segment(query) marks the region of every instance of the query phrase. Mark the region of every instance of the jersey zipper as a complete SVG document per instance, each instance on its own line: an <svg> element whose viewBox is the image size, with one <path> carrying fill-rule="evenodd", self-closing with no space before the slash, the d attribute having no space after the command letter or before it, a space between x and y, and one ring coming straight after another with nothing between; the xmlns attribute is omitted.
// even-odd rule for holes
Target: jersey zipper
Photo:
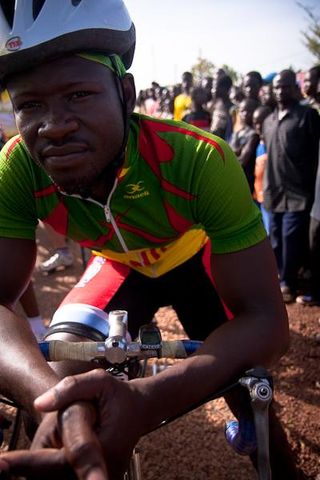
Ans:
<svg viewBox="0 0 320 480"><path fill-rule="evenodd" d="M129 252L129 250L123 238L114 218L112 214L110 204L112 196L116 188L118 183L118 179L116 178L113 186L108 196L107 201L104 207L105 217L107 222L111 224L121 245L125 253ZM138 255L139 261L142 266L145 266L143 258L141 254L139 253Z"/></svg>
<svg viewBox="0 0 320 480"><path fill-rule="evenodd" d="M117 237L124 251L127 253L129 250L123 238L114 218L111 211L110 204L112 196L116 188L118 183L118 179L116 178L113 186L108 196L106 204L104 208L105 216L107 222L110 223L113 227Z"/></svg>
<svg viewBox="0 0 320 480"><path fill-rule="evenodd" d="M114 218L111 211L110 204L112 196L118 184L118 178L116 178L113 186L108 196L106 204L104 205L97 201L91 198L85 199L90 202L94 203L100 206L104 209L105 216L107 223L111 223L112 227L113 227L120 244L125 252L128 254L129 250L123 238ZM141 266L145 266L145 263L141 254L137 253L137 258ZM68 195L61 191L62 195L74 197L83 200L81 196L77 194Z"/></svg>

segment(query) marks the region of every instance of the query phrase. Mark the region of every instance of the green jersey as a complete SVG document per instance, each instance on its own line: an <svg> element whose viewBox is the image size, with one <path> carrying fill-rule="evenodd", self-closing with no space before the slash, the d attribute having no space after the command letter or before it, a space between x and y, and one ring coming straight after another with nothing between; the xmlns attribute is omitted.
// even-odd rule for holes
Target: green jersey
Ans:
<svg viewBox="0 0 320 480"><path fill-rule="evenodd" d="M261 241L266 235L258 208L254 204L241 165L228 145L221 139L185 123L152 118L134 113L130 122L130 129L124 164L119 170L112 190L105 205L91 199L85 199L61 192L42 168L33 161L20 136L13 137L2 150L0 161L0 236L33 240L38 220L50 224L55 230L103 256L117 260L150 276L158 276L184 262L198 251L210 238L212 251L216 253L227 253L245 249Z"/></svg>

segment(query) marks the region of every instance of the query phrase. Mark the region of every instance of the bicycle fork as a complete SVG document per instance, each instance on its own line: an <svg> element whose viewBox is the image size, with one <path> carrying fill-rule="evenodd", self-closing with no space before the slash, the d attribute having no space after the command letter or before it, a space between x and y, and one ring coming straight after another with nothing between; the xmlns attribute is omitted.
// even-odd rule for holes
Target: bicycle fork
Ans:
<svg viewBox="0 0 320 480"><path fill-rule="evenodd" d="M263 368L259 368L246 371L246 376L241 378L239 382L242 386L246 387L250 395L254 419L257 444L257 455L259 480L271 480L271 473L269 449L269 419L268 410L273 397L273 392L272 383L268 378L267 372Z"/></svg>

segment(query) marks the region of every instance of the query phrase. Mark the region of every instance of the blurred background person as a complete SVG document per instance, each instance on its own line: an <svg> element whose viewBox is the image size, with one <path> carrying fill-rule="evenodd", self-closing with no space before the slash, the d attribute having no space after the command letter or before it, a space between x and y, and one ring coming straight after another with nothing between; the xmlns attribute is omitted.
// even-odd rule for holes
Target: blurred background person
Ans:
<svg viewBox="0 0 320 480"><path fill-rule="evenodd" d="M38 341L41 341L47 331L47 327L45 325L41 314L39 308L36 296L34 289L33 283L31 280L30 282L20 298L19 301L26 316L30 326L34 334Z"/></svg>
<svg viewBox="0 0 320 480"><path fill-rule="evenodd" d="M309 241L310 255L308 264L310 273L309 284L306 292L296 298L296 302L308 306L320 305L320 148L319 151L319 157L314 202L310 214ZM309 101L309 105L314 108L320 113L320 66L317 66L310 69L307 73L304 80L304 93Z"/></svg>
<svg viewBox="0 0 320 480"><path fill-rule="evenodd" d="M277 106L277 102L275 97L274 95L272 82L268 84L264 85L261 87L259 95L260 99L261 105L269 107L273 112Z"/></svg>
<svg viewBox="0 0 320 480"><path fill-rule="evenodd" d="M276 110L265 119L263 126L263 135L266 145L268 160L266 164L264 179L264 206L269 211L270 223L269 237L276 257L279 273L281 289L285 303L294 302L297 295L299 269L304 265L308 254L308 233L311 207L314 199L315 183L318 161L320 126L320 118L315 109L300 104L297 97L296 75L294 71L288 69L282 71L274 78L273 85L277 106Z"/></svg>
<svg viewBox="0 0 320 480"><path fill-rule="evenodd" d="M320 77L320 64L311 68L305 73L302 90L304 95L306 99L306 104L314 108L320 113L320 91L319 87Z"/></svg>
<svg viewBox="0 0 320 480"><path fill-rule="evenodd" d="M194 87L191 94L191 102L190 113L186 114L182 119L185 122L207 131L211 130L210 129L211 121L211 114L203 107L206 103L207 93L202 87Z"/></svg>
<svg viewBox="0 0 320 480"><path fill-rule="evenodd" d="M182 75L181 93L175 96L174 103L174 120L181 120L189 112L191 105L192 100L191 99L191 93L193 86L193 76L191 72L186 71Z"/></svg>
<svg viewBox="0 0 320 480"><path fill-rule="evenodd" d="M206 76L202 81L201 83L202 89L203 87L206 93L206 103L210 102L212 99L212 93L213 81L213 77L211 76Z"/></svg>
<svg viewBox="0 0 320 480"><path fill-rule="evenodd" d="M259 94L261 89L263 85L263 80L261 74L257 71L249 71L244 77L242 87L243 93L245 97L245 98L249 98L255 100L260 104L260 99Z"/></svg>
<svg viewBox="0 0 320 480"><path fill-rule="evenodd" d="M230 101L230 92L232 85L232 81L231 77L223 73L214 80L212 88L212 100L207 104L207 108L212 117L210 129L212 133L222 138L228 142L230 142L233 131L233 126L235 119L236 106Z"/></svg>
<svg viewBox="0 0 320 480"><path fill-rule="evenodd" d="M230 143L230 145L236 154L244 171L248 181L251 193L253 194L254 188L254 175L256 156L256 150L259 143L259 136L253 127L253 113L259 104L256 99L249 98L245 98L240 104L239 108L240 128L239 130L233 133Z"/></svg>
<svg viewBox="0 0 320 480"><path fill-rule="evenodd" d="M263 180L267 159L267 155L266 148L262 133L263 123L267 116L271 114L272 110L269 106L260 106L256 108L253 114L253 126L256 132L259 136L259 143L256 150L256 156L254 174L254 188L253 197L256 202L261 210L263 222L267 232L269 235L269 213L265 208L263 202Z"/></svg>
<svg viewBox="0 0 320 480"><path fill-rule="evenodd" d="M53 273L54 271L66 268L72 266L74 261L73 255L68 246L67 241L65 236L58 233L48 224L43 224L45 229L51 245L52 245L52 250L50 256L47 260L40 264L40 270L44 273Z"/></svg>

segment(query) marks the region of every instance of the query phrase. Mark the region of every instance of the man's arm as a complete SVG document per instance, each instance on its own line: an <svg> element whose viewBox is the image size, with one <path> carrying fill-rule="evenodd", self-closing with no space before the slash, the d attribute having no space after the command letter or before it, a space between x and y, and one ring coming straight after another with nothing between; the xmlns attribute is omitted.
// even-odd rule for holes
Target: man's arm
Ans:
<svg viewBox="0 0 320 480"><path fill-rule="evenodd" d="M43 411L67 408L61 417L60 432L64 451L36 450L29 452L14 452L3 455L0 460L0 467L16 472L41 472L52 471L69 461L80 479L88 479L93 469L99 478L108 478L105 473L106 466L112 478L118 478L128 462L132 448L141 435L148 433L165 419L182 412L224 385L248 368L257 365L269 366L284 353L288 344L288 324L286 312L279 289L274 257L268 239L239 253L212 256L212 267L220 294L236 316L210 335L198 354L152 377L121 382L101 370L66 378L37 401L37 407ZM34 443L33 449L47 447L60 448L60 443L48 438L47 429L41 425ZM73 403L80 400L91 400L97 411L97 424L93 427L94 420L91 414L82 412L81 405ZM101 449L97 449L97 441Z"/></svg>
<svg viewBox="0 0 320 480"><path fill-rule="evenodd" d="M212 269L219 293L234 315L234 319L226 323L212 333L207 339L198 354L165 371L159 375L142 380L134 380L134 382L141 382L147 401L144 419L150 419L150 424L147 428L153 428L165 418L178 413L216 390L247 369L257 365L268 366L280 358L287 349L289 336L288 321L279 286L274 256L268 239L252 247L235 253L212 256Z"/></svg>
<svg viewBox="0 0 320 480"><path fill-rule="evenodd" d="M41 355L34 336L27 321L23 318L14 313L14 307L30 280L36 257L36 244L33 240L10 239L0 238L0 263L1 267L0 288L0 392L12 399L32 412L33 408L33 401L38 395L57 382L57 377Z"/></svg>
<svg viewBox="0 0 320 480"><path fill-rule="evenodd" d="M250 160L255 154L257 147L259 143L259 135L254 133L240 151L238 151L237 155L241 165L244 167L248 164Z"/></svg>

